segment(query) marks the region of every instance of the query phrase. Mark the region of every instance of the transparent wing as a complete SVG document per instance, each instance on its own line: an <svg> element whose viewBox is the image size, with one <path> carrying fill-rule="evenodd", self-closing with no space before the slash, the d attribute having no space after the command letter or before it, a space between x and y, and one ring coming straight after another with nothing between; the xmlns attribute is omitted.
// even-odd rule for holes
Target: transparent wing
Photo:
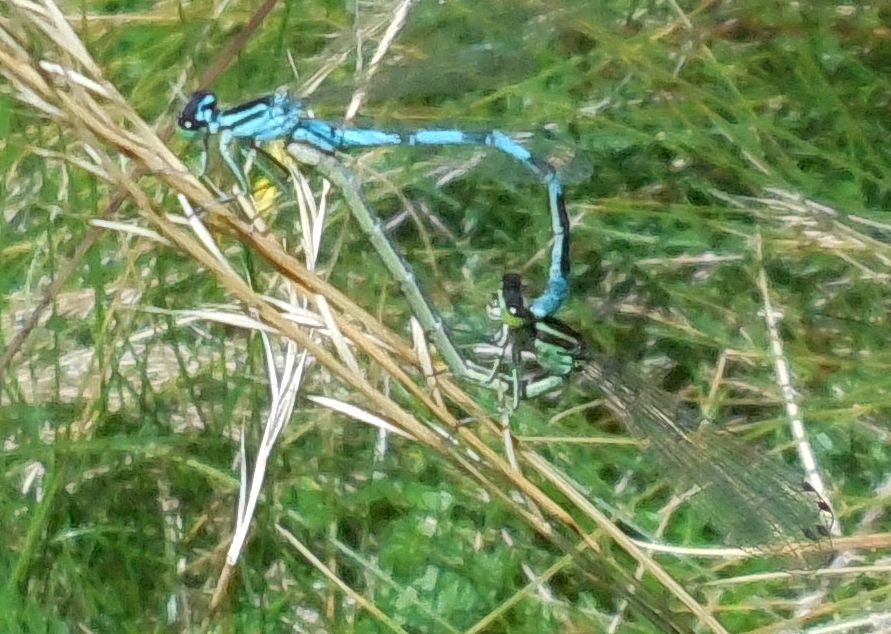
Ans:
<svg viewBox="0 0 891 634"><path fill-rule="evenodd" d="M794 549L794 543L809 539L817 539L828 534L832 521L827 518L828 506L793 469L769 453L757 453L737 437L710 424L701 425L678 409L674 398L638 377L593 357L580 365L583 380L602 393L609 407L632 434L649 441L651 454L668 476L687 486L697 486L702 490L692 499L697 508L706 514L708 521L727 533L727 541L736 545L770 550L782 545Z"/></svg>

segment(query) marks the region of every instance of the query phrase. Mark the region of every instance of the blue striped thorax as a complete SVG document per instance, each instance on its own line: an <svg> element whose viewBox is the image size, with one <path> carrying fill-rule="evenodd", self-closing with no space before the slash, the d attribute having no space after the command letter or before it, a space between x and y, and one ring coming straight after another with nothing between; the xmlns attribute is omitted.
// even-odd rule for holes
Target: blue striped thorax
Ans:
<svg viewBox="0 0 891 634"><path fill-rule="evenodd" d="M193 137L202 134L211 135L226 131L229 138L247 138L257 142L264 142L289 136L300 123L306 112L301 101L291 99L284 90L255 99L222 111L218 108L216 95L209 91L200 91L193 94L180 113L178 120L178 128L185 137Z"/></svg>

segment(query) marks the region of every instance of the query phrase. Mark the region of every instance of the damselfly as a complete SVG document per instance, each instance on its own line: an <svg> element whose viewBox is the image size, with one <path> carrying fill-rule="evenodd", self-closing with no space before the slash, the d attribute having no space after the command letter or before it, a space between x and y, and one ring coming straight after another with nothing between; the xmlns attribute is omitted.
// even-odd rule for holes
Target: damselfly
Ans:
<svg viewBox="0 0 891 634"><path fill-rule="evenodd" d="M247 183L229 149L233 142L243 142L251 145L281 139L306 144L325 152L394 145L450 146L459 145L492 147L520 162L546 185L553 237L547 285L543 293L532 302L529 309L539 319L555 313L568 295L569 255L569 223L565 205L562 183L555 169L547 162L533 155L525 146L500 131L474 133L455 129L423 129L405 133L375 129L353 129L311 117L304 103L289 97L286 92L281 91L226 109L221 109L214 93L201 91L191 96L178 118L179 129L186 135L204 137L206 161L208 139L212 135L218 135L220 154L246 191Z"/></svg>
<svg viewBox="0 0 891 634"><path fill-rule="evenodd" d="M510 333L513 361L519 360L524 352L530 353L543 371L562 376L577 373L584 389L598 391L611 411L632 434L648 442L652 454L663 471L682 485L698 487L699 491L693 498L694 505L706 515L708 521L725 532L727 541L745 547L769 548L773 544L828 536L833 522L830 506L793 469L771 454L755 452L736 436L707 422L702 422L679 408L674 398L648 381L594 353L575 330L555 318L539 319L524 306L518 275L504 275L500 302L504 312L503 320ZM517 383L521 392L532 384L519 379Z"/></svg>

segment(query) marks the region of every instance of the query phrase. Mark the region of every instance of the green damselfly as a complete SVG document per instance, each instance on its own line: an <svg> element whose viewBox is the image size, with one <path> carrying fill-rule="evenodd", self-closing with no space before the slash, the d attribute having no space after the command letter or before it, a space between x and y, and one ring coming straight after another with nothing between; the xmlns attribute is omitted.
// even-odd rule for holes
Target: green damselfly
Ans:
<svg viewBox="0 0 891 634"><path fill-rule="evenodd" d="M706 515L706 520L725 533L725 541L739 546L769 549L780 543L791 544L804 538L814 540L829 536L834 519L829 504L789 466L768 452L757 452L735 435L680 408L675 398L628 368L623 368L592 350L577 331L555 318L538 319L524 305L518 274L509 274L504 277L499 303L502 313L501 319L508 334L508 352L514 367L514 383L520 398L535 382L538 374L567 377L574 374L582 391L601 393L606 405L631 434L648 442L650 451L663 472L680 485L700 489L693 499L694 506Z"/></svg>

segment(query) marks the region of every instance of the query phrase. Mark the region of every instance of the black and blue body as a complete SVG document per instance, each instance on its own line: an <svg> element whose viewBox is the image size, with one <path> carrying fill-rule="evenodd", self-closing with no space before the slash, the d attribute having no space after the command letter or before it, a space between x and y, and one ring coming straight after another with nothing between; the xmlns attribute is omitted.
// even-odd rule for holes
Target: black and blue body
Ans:
<svg viewBox="0 0 891 634"><path fill-rule="evenodd" d="M192 95L178 117L178 128L187 136L204 135L205 141L212 135L218 135L220 153L243 187L247 189L245 180L229 150L231 143L241 140L253 144L282 139L306 144L326 152L392 145L409 145L440 146L459 145L492 147L520 162L546 185L553 237L547 287L542 294L530 303L529 309L536 318L545 318L556 312L569 294L569 220L566 210L562 183L555 169L545 161L534 156L526 147L499 131L474 133L453 129L423 129L405 133L375 129L357 129L345 127L311 117L302 101L291 99L283 90L227 109L221 109L214 94L208 91L201 91Z"/></svg>

